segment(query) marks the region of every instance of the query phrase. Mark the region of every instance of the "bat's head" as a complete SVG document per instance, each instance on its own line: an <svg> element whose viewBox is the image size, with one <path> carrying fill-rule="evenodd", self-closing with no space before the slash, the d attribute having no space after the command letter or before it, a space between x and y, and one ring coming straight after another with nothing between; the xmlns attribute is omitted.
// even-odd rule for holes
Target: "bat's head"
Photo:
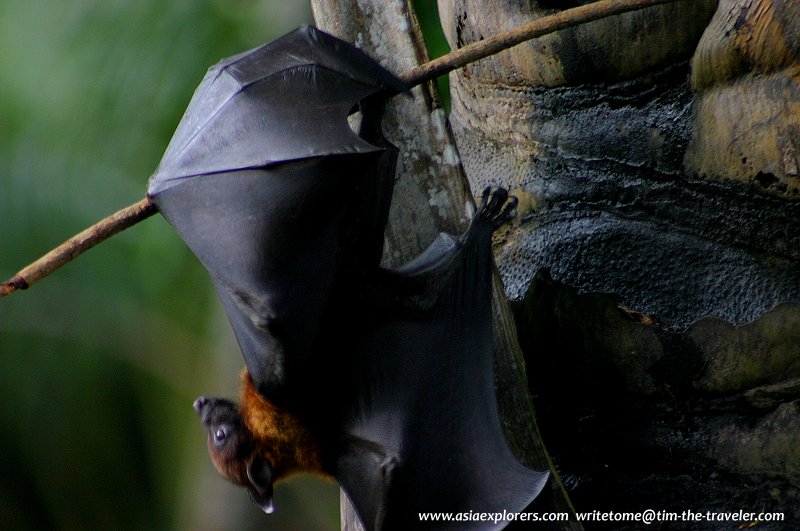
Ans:
<svg viewBox="0 0 800 531"><path fill-rule="evenodd" d="M238 485L246 487L253 503L267 513L274 511L273 499L272 468L267 461L256 453L254 437L243 421L237 405L229 400L207 397L200 397L192 404L208 434L208 448L213 464L223 477Z"/></svg>

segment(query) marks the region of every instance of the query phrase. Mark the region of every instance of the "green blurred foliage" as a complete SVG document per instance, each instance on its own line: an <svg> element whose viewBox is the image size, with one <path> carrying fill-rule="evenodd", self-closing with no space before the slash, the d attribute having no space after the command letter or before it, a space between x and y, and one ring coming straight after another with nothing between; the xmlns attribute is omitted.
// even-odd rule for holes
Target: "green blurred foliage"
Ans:
<svg viewBox="0 0 800 531"><path fill-rule="evenodd" d="M268 519L251 505L245 493L218 477L206 455L204 434L190 404L203 393L235 396L242 361L204 271L167 224L157 216L112 239L29 290L0 300L0 431L4 436L0 460L0 529L305 529L338 529L338 488L323 481L302 481L303 488L282 487L276 492L277 515ZM209 66L221 58L264 43L312 19L306 2L159 0L93 0L71 1L5 0L0 3L0 277L8 278L20 267L92 222L144 196L147 176L154 170L195 88Z"/></svg>
<svg viewBox="0 0 800 531"><path fill-rule="evenodd" d="M440 25L437 4L437 2L430 0L412 0L412 4L417 15L428 53L431 59L444 55L450 51L450 49ZM448 114L450 110L450 100L448 76L441 76L435 80L436 89L443 107Z"/></svg>
<svg viewBox="0 0 800 531"><path fill-rule="evenodd" d="M333 483L302 477L276 489L277 513L267 518L250 505L245 493L217 476L206 454L205 435L190 405L201 393L235 397L242 359L204 270L164 220L156 216L106 242L30 289L0 300L0 431L3 435L0 470L0 529L338 529L338 489ZM147 177L153 172L192 94L208 66L227 56L259 45L312 20L307 2L270 0L72 0L3 0L0 4L0 275L3 279L82 228L143 196ZM426 30L435 14L430 1L421 18ZM432 44L434 56L443 53L442 40Z"/></svg>

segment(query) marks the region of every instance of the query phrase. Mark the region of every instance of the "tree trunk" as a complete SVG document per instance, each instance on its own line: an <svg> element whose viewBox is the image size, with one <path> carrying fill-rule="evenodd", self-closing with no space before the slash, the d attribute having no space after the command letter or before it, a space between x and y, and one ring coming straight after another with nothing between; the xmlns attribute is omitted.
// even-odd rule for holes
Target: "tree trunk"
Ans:
<svg viewBox="0 0 800 531"><path fill-rule="evenodd" d="M747 507L780 511L800 519L800 451L795 443L800 433L800 151L800 46L800 3L773 0L702 0L659 6L594 22L532 41L450 74L452 102L451 123L472 187L502 183L522 198L521 221L508 232L497 263L516 314L543 435L579 509L640 510L657 505L663 509ZM440 0L441 20L452 46L461 46L575 2Z"/></svg>
<svg viewBox="0 0 800 531"><path fill-rule="evenodd" d="M464 231L474 210L474 204L444 112L430 85L413 88L413 99L401 96L394 98L389 107L384 127L385 136L400 149L395 189L386 236L386 244L383 263L388 266L401 264L416 256L441 232L459 234ZM313 0L312 5L317 26L362 48L387 68L397 73L405 71L427 60L427 55L410 2L399 1ZM517 341L515 328L502 287L497 276L495 285L496 331L495 375L502 418L510 446L521 461L533 469L551 471L553 480L544 494L553 510L572 513L572 509L539 436L527 385L522 355ZM342 529L352 530L361 529L358 518L342 493ZM576 521L562 523L562 529L582 529Z"/></svg>

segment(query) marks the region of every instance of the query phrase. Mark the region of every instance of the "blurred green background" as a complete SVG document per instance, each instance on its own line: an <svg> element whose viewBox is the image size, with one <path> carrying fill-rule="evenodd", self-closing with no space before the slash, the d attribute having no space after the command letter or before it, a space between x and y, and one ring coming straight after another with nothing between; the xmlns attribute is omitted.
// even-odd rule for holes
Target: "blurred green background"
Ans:
<svg viewBox="0 0 800 531"><path fill-rule="evenodd" d="M0 529L338 529L338 487L310 477L276 490L277 513L269 519L251 505L245 492L220 479L206 454L205 435L190 404L200 394L236 396L242 360L204 271L167 224L157 216L108 241L31 289L0 301ZM153 172L193 92L207 68L221 58L261 44L312 20L307 2L160 0L75 0L71 1L1 0L0 5L0 276L4 279L48 249L98 219L144 196L147 177Z"/></svg>
<svg viewBox="0 0 800 531"><path fill-rule="evenodd" d="M0 529L338 529L338 486L317 478L296 478L276 489L276 514L267 518L251 505L245 492L218 477L206 453L205 434L190 404L200 394L236 397L242 359L205 272L165 221L158 215L109 240L30 289L0 301ZM0 277L4 279L74 233L144 196L147 177L153 172L193 92L208 67L220 59L267 42L312 19L307 1L249 0L74 0L70 1L2 0L0 4ZM435 18L435 2L420 0L427 28Z"/></svg>

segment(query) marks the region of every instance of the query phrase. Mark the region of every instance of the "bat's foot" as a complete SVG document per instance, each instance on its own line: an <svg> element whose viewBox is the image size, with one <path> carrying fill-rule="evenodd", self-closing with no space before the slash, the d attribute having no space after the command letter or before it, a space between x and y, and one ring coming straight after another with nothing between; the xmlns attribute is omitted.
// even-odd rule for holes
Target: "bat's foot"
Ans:
<svg viewBox="0 0 800 531"><path fill-rule="evenodd" d="M494 188L488 187L483 190L481 201L477 209L476 219L488 223L493 231L512 220L516 214L516 209L518 202L517 198L509 195L507 190L503 188Z"/></svg>

